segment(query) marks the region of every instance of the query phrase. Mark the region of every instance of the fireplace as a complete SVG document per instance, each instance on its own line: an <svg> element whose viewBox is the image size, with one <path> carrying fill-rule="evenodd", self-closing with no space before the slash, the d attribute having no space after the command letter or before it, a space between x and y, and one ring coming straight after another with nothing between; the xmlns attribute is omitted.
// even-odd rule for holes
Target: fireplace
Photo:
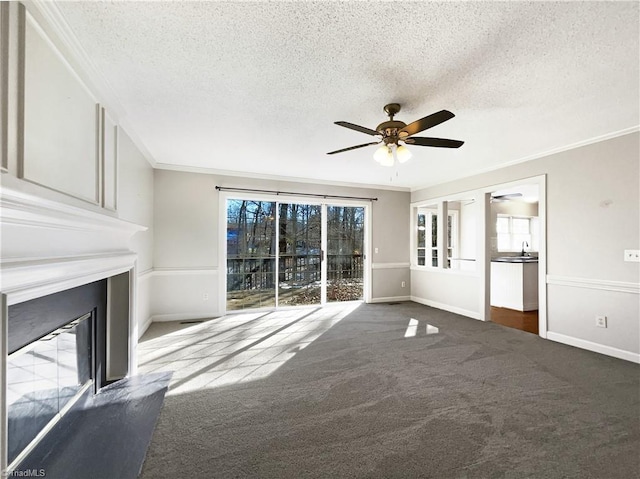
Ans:
<svg viewBox="0 0 640 479"><path fill-rule="evenodd" d="M7 376L7 439L9 464L19 463L38 441L85 392L95 393L106 380L104 374L106 334L105 321L107 281L103 280L15 305L9 308Z"/></svg>
<svg viewBox="0 0 640 479"><path fill-rule="evenodd" d="M138 334L138 322L136 316L136 254L129 249L131 237L146 228L114 217L42 198L3 186L0 190L0 232L2 236L0 264L0 472L8 474L15 469L33 446L45 437L54 424L82 394L91 394L108 383L136 374L136 353Z"/></svg>

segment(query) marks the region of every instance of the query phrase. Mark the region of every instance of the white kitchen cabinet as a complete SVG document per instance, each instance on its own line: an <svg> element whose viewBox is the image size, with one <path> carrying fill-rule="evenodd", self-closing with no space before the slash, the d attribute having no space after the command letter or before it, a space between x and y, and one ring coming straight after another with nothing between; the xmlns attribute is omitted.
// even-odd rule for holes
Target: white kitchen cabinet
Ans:
<svg viewBox="0 0 640 479"><path fill-rule="evenodd" d="M491 261L491 305L521 311L530 311L538 309L538 262L501 262Z"/></svg>

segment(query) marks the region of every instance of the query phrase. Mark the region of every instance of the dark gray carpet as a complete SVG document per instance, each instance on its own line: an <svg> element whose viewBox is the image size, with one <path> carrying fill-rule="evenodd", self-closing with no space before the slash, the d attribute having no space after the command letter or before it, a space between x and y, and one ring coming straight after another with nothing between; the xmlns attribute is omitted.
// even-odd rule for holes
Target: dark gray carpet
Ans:
<svg viewBox="0 0 640 479"><path fill-rule="evenodd" d="M638 365L544 340L532 334L466 318L413 303L394 305L363 305L264 380L166 397L141 476L145 479L184 477L229 478L588 478L608 479L640 477L640 369ZM419 320L417 337L403 338L410 318ZM426 323L439 328L439 334L426 335Z"/></svg>

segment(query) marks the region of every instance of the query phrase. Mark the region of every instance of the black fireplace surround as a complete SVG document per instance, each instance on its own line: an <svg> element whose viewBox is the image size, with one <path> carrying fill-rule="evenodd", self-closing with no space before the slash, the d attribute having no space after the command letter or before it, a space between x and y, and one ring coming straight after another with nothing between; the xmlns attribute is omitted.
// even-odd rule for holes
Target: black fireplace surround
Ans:
<svg viewBox="0 0 640 479"><path fill-rule="evenodd" d="M60 410L90 379L94 379L94 393L106 383L106 330L107 280L102 280L71 289L10 306L8 318L9 386L13 383L17 389L13 393L17 398L14 406L8 405L9 462L13 461L17 456L57 414ZM30 390L30 381L36 386Z"/></svg>

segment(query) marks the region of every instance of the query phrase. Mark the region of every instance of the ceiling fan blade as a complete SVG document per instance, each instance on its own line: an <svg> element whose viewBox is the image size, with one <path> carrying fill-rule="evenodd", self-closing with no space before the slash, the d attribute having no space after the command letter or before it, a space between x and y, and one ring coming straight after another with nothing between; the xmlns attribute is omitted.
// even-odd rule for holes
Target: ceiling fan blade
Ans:
<svg viewBox="0 0 640 479"><path fill-rule="evenodd" d="M339 122L335 122L335 124L347 128L367 134L374 136L375 135L380 135L377 131L351 123L342 121L337 121Z"/></svg>
<svg viewBox="0 0 640 479"><path fill-rule="evenodd" d="M458 148L464 144L464 141L437 138L419 137L411 137L404 140L406 144L414 145L435 147L454 148Z"/></svg>
<svg viewBox="0 0 640 479"><path fill-rule="evenodd" d="M368 146L373 145L380 143L381 142L370 142L372 143L368 143L350 147L330 152L326 153L329 155L348 151Z"/></svg>
<svg viewBox="0 0 640 479"><path fill-rule="evenodd" d="M514 198L523 197L522 193L510 193L508 194L492 196L491 199L493 201L507 201Z"/></svg>
<svg viewBox="0 0 640 479"><path fill-rule="evenodd" d="M413 122L409 124L400 130L401 136L406 132L406 136L410 136L425 130L431 128L448 120L455 116L452 112L445 110L440 111Z"/></svg>

